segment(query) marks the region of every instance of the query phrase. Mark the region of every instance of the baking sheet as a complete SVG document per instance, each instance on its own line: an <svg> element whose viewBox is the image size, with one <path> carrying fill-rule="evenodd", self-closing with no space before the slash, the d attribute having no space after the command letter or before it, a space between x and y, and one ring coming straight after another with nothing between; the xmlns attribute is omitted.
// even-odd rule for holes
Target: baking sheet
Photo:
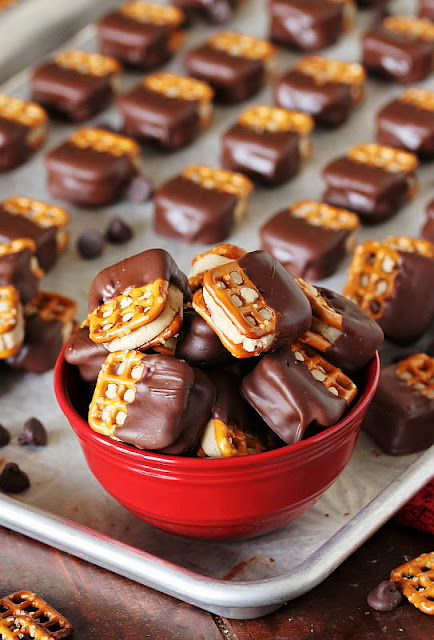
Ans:
<svg viewBox="0 0 434 640"><path fill-rule="evenodd" d="M352 460L341 476L310 511L280 530L252 541L216 543L192 541L159 531L130 515L103 490L88 470L75 437L58 408L53 393L51 372L37 376L1 370L0 413L2 423L12 431L12 444L0 452L28 472L32 481L31 489L19 497L20 503L38 507L95 530L201 575L219 579L255 581L288 576L301 561L306 560L354 517L391 482L398 480L410 466L416 471L401 502L430 478L416 473L420 454L395 458L383 455L365 434L361 434ZM373 117L379 107L401 92L401 87L369 80L366 99L346 125L337 130L317 132L313 135L313 154L298 177L278 189L256 188L248 216L228 240L251 250L259 247L257 229L273 213L299 198L321 198L323 186L319 171L332 158L343 152L352 144L373 140ZM134 227L135 235L131 243L119 247L108 245L103 256L91 262L82 260L77 256L73 242L54 270L42 282L42 289L58 291L76 298L80 307L79 318L85 318L88 285L97 271L124 257L154 246L163 247L172 253L181 268L187 271L192 257L207 247L200 245L191 246L157 236L152 229L152 203L135 204L124 202L99 210L87 210L70 206L72 239L88 228L104 229L113 214L123 217ZM220 135L234 120L243 106L217 107L215 122L192 146L173 154L156 151L154 147L144 147L143 162L147 174L158 185L190 163L197 162L218 166ZM20 193L53 202L45 187L44 153L65 138L71 127L51 122L48 144L29 162L11 173L0 175L0 199ZM434 177L431 164L423 166L419 172L420 186L418 194L395 218L375 228L363 228L359 234L360 241L396 233L417 236L423 220L425 203L434 195ZM259 36L267 35L263 17L265 0L245 0L230 28ZM49 433L49 446L41 449L19 447L15 441L23 423L31 414L44 421ZM357 34L363 32L371 20L371 14L359 12L357 31L347 35L335 46L326 51L326 55L348 61L358 60L360 56ZM5 84L1 91L26 98L28 94L27 71ZM217 29L199 24L190 30L183 51L201 42ZM87 27L70 45L95 50L92 27ZM336 275L320 283L341 291L349 261L348 257ZM276 65L278 74L293 65L301 56L281 50ZM91 121L117 124L120 118L113 107ZM365 527L372 531L381 525L380 513L369 512ZM271 88L270 84L249 103L271 103ZM129 73L122 78L122 91L139 80L140 75ZM166 68L182 72L182 53ZM347 537L347 556L355 548L354 541ZM434 468L433 449L427 456L431 463L422 468ZM390 359L396 351L388 344L385 354ZM413 4L405 1L402 5L408 11ZM432 79L423 86L434 88Z"/></svg>

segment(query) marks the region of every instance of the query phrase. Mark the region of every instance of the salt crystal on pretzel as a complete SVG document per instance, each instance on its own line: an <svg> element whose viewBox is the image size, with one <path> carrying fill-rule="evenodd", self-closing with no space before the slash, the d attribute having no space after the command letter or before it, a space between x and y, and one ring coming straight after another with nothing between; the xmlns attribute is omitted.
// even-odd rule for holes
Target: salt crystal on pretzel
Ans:
<svg viewBox="0 0 434 640"><path fill-rule="evenodd" d="M0 289L0 359L5 359L16 354L20 349L23 343L24 337L24 323L22 307L20 303L18 290L12 286L2 286Z"/></svg>
<svg viewBox="0 0 434 640"><path fill-rule="evenodd" d="M364 85L366 78L366 73L362 65L358 63L348 63L320 56L314 55L304 57L295 65L294 69L313 78L314 81L319 85L330 83L339 83L351 85L352 95L355 104L362 100L364 93Z"/></svg>
<svg viewBox="0 0 434 640"><path fill-rule="evenodd" d="M379 167L391 172L402 172L408 175L414 174L419 164L417 157L413 153L402 151L386 145L382 145L375 143L363 143L355 146L348 150L346 156L359 162Z"/></svg>
<svg viewBox="0 0 434 640"><path fill-rule="evenodd" d="M216 246L205 252L198 254L193 258L191 268L188 276L191 289L195 291L202 286L203 278L204 273L210 269L242 257L246 252L238 246L225 243Z"/></svg>
<svg viewBox="0 0 434 640"><path fill-rule="evenodd" d="M434 551L422 554L416 558L407 562L393 570L390 577L391 581L401 590L403 594L416 608L429 615L434 615Z"/></svg>
<svg viewBox="0 0 434 640"><path fill-rule="evenodd" d="M55 638L58 640L68 637L72 632L73 628L72 624L61 614L38 595L36 593L26 590L21 590L8 595L0 599L0 620L24 616L40 627L47 633L49 638Z"/></svg>
<svg viewBox="0 0 434 640"><path fill-rule="evenodd" d="M119 11L123 14L134 20L148 24L163 25L177 26L181 25L184 20L184 15L182 11L175 7L148 2L144 0L132 0L121 5Z"/></svg>
<svg viewBox="0 0 434 640"><path fill-rule="evenodd" d="M400 379L404 381L407 386L426 397L430 400L434 400L434 359L426 354L421 353L413 355L406 359L400 362L396 370L396 374Z"/></svg>
<svg viewBox="0 0 434 640"><path fill-rule="evenodd" d="M276 53L276 48L267 40L256 38L252 36L231 31L220 32L210 38L208 42L211 47L225 52L232 56L237 56L266 61L273 59Z"/></svg>
<svg viewBox="0 0 434 640"><path fill-rule="evenodd" d="M69 137L70 143L77 147L85 149L89 148L102 153L106 153L116 156L127 155L135 163L140 153L140 147L135 141L128 137L115 133L96 128L83 128L73 132Z"/></svg>
<svg viewBox="0 0 434 640"><path fill-rule="evenodd" d="M40 625L34 622L30 616L20 615L10 616L6 618L0 619L0 637L4 640L21 640L25 638L31 640L51 640L54 636L47 631Z"/></svg>
<svg viewBox="0 0 434 640"><path fill-rule="evenodd" d="M388 31L417 39L433 42L434 40L434 25L430 20L407 16L389 16L384 19L382 26Z"/></svg>
<svg viewBox="0 0 434 640"><path fill-rule="evenodd" d="M14 168L27 160L35 150L42 146L47 136L47 129L48 117L44 109L34 102L29 102L0 93L0 171L5 171Z"/></svg>
<svg viewBox="0 0 434 640"><path fill-rule="evenodd" d="M121 66L117 60L111 57L102 55L97 53L91 53L84 51L72 49L74 50L65 50L58 53L54 58L56 64L66 69L70 69L88 75L103 76L117 74L122 70Z"/></svg>

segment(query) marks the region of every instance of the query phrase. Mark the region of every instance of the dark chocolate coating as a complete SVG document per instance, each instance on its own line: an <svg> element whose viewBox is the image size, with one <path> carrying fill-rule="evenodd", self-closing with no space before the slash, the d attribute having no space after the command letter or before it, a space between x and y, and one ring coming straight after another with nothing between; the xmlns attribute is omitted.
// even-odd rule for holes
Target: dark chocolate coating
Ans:
<svg viewBox="0 0 434 640"><path fill-rule="evenodd" d="M175 356L184 360L193 366L204 366L211 367L227 365L237 361L234 357L223 345L217 335L201 316L200 316L192 309L184 310L183 324L176 343Z"/></svg>
<svg viewBox="0 0 434 640"><path fill-rule="evenodd" d="M57 260L57 243L56 238L57 230L55 226L49 227L43 227L30 220L24 216L10 213L6 211L0 205L0 242L8 242L15 239L22 238L30 238L35 242L36 250L35 254L42 269L46 272L52 268Z"/></svg>
<svg viewBox="0 0 434 640"><path fill-rule="evenodd" d="M256 94L260 90L265 78L265 66L262 60L238 56L234 56L205 44L189 51L185 56L184 63L190 75L207 82L214 88L216 101L232 104L241 102Z"/></svg>
<svg viewBox="0 0 434 640"><path fill-rule="evenodd" d="M236 195L220 190L206 188L195 182L181 176L177 176L164 184L161 188L157 190L154 197L155 205L155 211L154 226L157 233L169 237L177 238L189 243L217 244L224 241L231 233L234 222L234 211L238 201Z"/></svg>
<svg viewBox="0 0 434 640"><path fill-rule="evenodd" d="M239 0L173 0L172 4L184 11L189 19L193 19L197 17L204 18L209 21L216 24L223 24L227 22L232 18L234 10Z"/></svg>
<svg viewBox="0 0 434 640"><path fill-rule="evenodd" d="M298 173L301 163L299 147L300 137L296 131L258 131L250 127L237 123L223 134L221 163L224 169L240 171L253 179L270 184L279 184L288 180Z"/></svg>
<svg viewBox="0 0 434 640"><path fill-rule="evenodd" d="M164 249L150 249L123 260L107 267L98 273L90 285L88 303L89 313L100 305L120 295L129 288L140 287L158 280L162 280L174 285L183 293L185 303L189 300L191 293L187 277L179 269L171 256Z"/></svg>
<svg viewBox="0 0 434 640"><path fill-rule="evenodd" d="M31 154L32 150L27 143L27 139L29 132L29 127L16 121L0 116L0 172L12 169L26 161Z"/></svg>
<svg viewBox="0 0 434 640"><path fill-rule="evenodd" d="M129 65L145 70L155 68L173 57L169 47L169 42L173 29L166 25L149 24L135 20L118 11L112 11L101 18L97 24L97 32L99 51L103 54L113 56Z"/></svg>
<svg viewBox="0 0 434 640"><path fill-rule="evenodd" d="M45 446L47 445L48 439L46 430L43 424L36 417L30 417L24 424L21 432L18 437L18 444L22 445Z"/></svg>
<svg viewBox="0 0 434 640"><path fill-rule="evenodd" d="M260 229L261 247L279 261L287 271L296 277L301 277L308 280L320 280L333 274L337 269L347 253L346 245L348 237L354 231L350 229L334 229L310 224L307 220L291 215L290 209L284 209L270 218Z"/></svg>
<svg viewBox="0 0 434 640"><path fill-rule="evenodd" d="M434 198L428 204L426 208L426 220L424 225L421 231L421 237L429 241L434 242Z"/></svg>
<svg viewBox="0 0 434 640"><path fill-rule="evenodd" d="M386 299L381 317L377 320L387 338L398 343L407 343L417 339L428 329L434 316L434 259L422 256L416 253L398 252L402 260L399 270L395 278L393 294Z"/></svg>
<svg viewBox="0 0 434 640"><path fill-rule="evenodd" d="M47 171L47 185L50 192L54 197L63 199L80 205L101 206L111 203L120 197L137 171L128 155L117 156L90 148L80 148L66 141L48 153L45 159Z"/></svg>
<svg viewBox="0 0 434 640"><path fill-rule="evenodd" d="M319 125L326 127L334 127L338 126L348 119L354 105L351 89L351 85L339 82L325 82L320 84L315 82L313 77L294 69L283 75L277 83L274 90L274 102L277 106L288 109L302 111L311 115Z"/></svg>
<svg viewBox="0 0 434 640"><path fill-rule="evenodd" d="M329 46L336 42L343 30L343 3L324 0L270 0L269 4L270 18L270 38L279 44L289 46L308 51L318 50Z"/></svg>
<svg viewBox="0 0 434 640"><path fill-rule="evenodd" d="M376 224L384 221L393 216L403 204L407 196L408 189L407 176L402 172L394 172L375 166L353 160L343 155L329 163L324 169L322 174L327 186L323 199L331 205L349 209L359 214L363 221L370 224Z"/></svg>
<svg viewBox="0 0 434 640"><path fill-rule="evenodd" d="M39 278L33 273L31 265L33 254L28 248L16 253L0 256L0 287L12 285L19 291L21 303L25 304L31 300L36 295L39 284Z"/></svg>
<svg viewBox="0 0 434 640"><path fill-rule="evenodd" d="M102 111L112 100L113 92L110 75L97 76L66 68L53 61L48 61L35 69L30 82L32 95L32 99L41 105L52 114L64 116L76 122L84 121Z"/></svg>
<svg viewBox="0 0 434 640"><path fill-rule="evenodd" d="M405 149L426 158L434 158L434 111L421 108L416 105L398 99L392 101L383 107L377 115L376 121L377 129L376 139L378 143Z"/></svg>
<svg viewBox="0 0 434 640"><path fill-rule="evenodd" d="M382 368L378 388L368 410L364 423L364 429L370 434L385 453L392 455L405 455L426 449L434 443L434 400L426 397L417 390L410 387L402 380L396 376L397 363Z"/></svg>
<svg viewBox="0 0 434 640"><path fill-rule="evenodd" d="M334 291L320 287L316 287L328 305L342 316L342 325L341 334L337 339L324 353L325 358L333 364L347 372L354 372L363 368L371 359L383 341L384 335L379 324L358 307L355 303Z"/></svg>
<svg viewBox="0 0 434 640"><path fill-rule="evenodd" d="M428 19L434 22L434 0L419 0L419 9L418 13L419 17Z"/></svg>
<svg viewBox="0 0 434 640"><path fill-rule="evenodd" d="M159 92L154 91L140 84L118 99L119 108L124 118L124 130L127 135L141 139L157 141L164 147L168 149L178 149L190 143L198 131L199 119L198 101L176 97L169 97Z"/></svg>
<svg viewBox="0 0 434 640"><path fill-rule="evenodd" d="M389 580L381 582L378 586L369 593L367 598L367 602L370 607L376 611L390 611L396 608L403 600L402 594L394 583Z"/></svg>
<svg viewBox="0 0 434 640"><path fill-rule="evenodd" d="M432 61L434 49L434 42L413 38L389 31L380 26L365 33L362 38L363 63L369 72L403 83L414 83L424 80L430 73L432 69Z"/></svg>
<svg viewBox="0 0 434 640"><path fill-rule="evenodd" d="M325 427L335 424L348 408L347 401L330 393L322 383L313 378L305 364L296 360L289 346L264 355L251 373L244 378L241 387L241 392L275 433L289 445L302 439L305 432L310 425Z"/></svg>
<svg viewBox="0 0 434 640"><path fill-rule="evenodd" d="M133 444L140 448L178 455L186 452L194 448L207 421L214 403L215 393L212 383L202 371L194 369L185 362L172 357L157 354L147 356L143 359L144 371L141 378L136 385L136 393L134 401L128 405L127 416L123 425L117 428L115 434L121 441Z"/></svg>
<svg viewBox="0 0 434 640"><path fill-rule="evenodd" d="M29 373L42 373L51 370L54 366L57 358L64 345L63 330L64 324L58 320L52 320L48 321L43 319L38 315L32 315L26 319L24 343L20 351L15 355L7 359L7 364L16 369L22 369Z"/></svg>
<svg viewBox="0 0 434 640"><path fill-rule="evenodd" d="M92 382L96 381L102 365L109 353L102 344L94 343L89 336L89 328L79 328L71 337L67 344L64 354L65 360L71 364L77 366L81 378L86 381Z"/></svg>
<svg viewBox="0 0 434 640"><path fill-rule="evenodd" d="M263 296L266 302L276 313L276 335L273 348L292 342L309 328L312 316L310 303L292 276L286 272L280 263L264 251L255 251L247 253L237 261L240 267L255 285Z"/></svg>

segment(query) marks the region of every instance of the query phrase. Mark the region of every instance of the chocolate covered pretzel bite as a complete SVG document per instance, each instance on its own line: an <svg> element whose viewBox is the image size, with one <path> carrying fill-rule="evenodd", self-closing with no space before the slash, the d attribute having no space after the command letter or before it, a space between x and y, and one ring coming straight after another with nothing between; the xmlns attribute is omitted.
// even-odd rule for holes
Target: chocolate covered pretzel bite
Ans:
<svg viewBox="0 0 434 640"><path fill-rule="evenodd" d="M274 101L278 106L288 109L296 109L311 115L317 124L328 127L335 127L347 120L355 106L360 103L363 97L366 74L362 65L355 63L348 63L319 56L308 56L303 58L288 72L282 76L276 85L274 92Z"/></svg>
<svg viewBox="0 0 434 640"><path fill-rule="evenodd" d="M25 590L12 593L0 599L0 623L6 620L8 629L11 630L12 626L9 629L9 624L13 618L19 618L17 627L22 627L22 633L27 633L24 630L24 619L30 625L30 623L36 624L36 629L40 628L45 635L40 638L54 638L61 640L68 637L73 632L73 626L67 619L38 595L30 591ZM33 636L38 639L38 635ZM19 636L11 636L15 638Z"/></svg>
<svg viewBox="0 0 434 640"><path fill-rule="evenodd" d="M241 171L250 177L271 184L276 184L284 182L294 176L299 170L302 163L310 156L311 146L309 136L313 128L313 121L311 117L303 113L264 105L255 105L248 108L240 114L237 122L224 133L222 140L222 165L225 169Z"/></svg>
<svg viewBox="0 0 434 640"><path fill-rule="evenodd" d="M64 116L75 122L81 122L95 115L104 109L110 102L113 96L116 80L121 71L121 66L118 61L111 57L79 50L66 50L58 53L53 59L43 63L35 69L30 80L32 99L54 114Z"/></svg>
<svg viewBox="0 0 434 640"><path fill-rule="evenodd" d="M95 382L97 378L102 365L107 357L107 350L103 344L97 343L90 339L89 334L89 328L86 326L78 329L71 337L65 350L65 360L71 364L77 366L81 379L87 382Z"/></svg>
<svg viewBox="0 0 434 640"><path fill-rule="evenodd" d="M236 261L230 262L206 271L203 278L203 288L196 291L193 297L193 307L215 331L226 348L237 358L246 358L251 357L299 337L309 327L311 316L310 304L293 279L276 260L263 251L249 252Z"/></svg>
<svg viewBox="0 0 434 640"><path fill-rule="evenodd" d="M323 177L327 186L324 196L324 200L334 206L347 208L359 214L363 221L372 224L384 221L396 213L405 201L413 197L417 189L417 180L415 174L418 164L418 159L414 154L376 143L366 143L350 148L345 155L330 162L323 170Z"/></svg>
<svg viewBox="0 0 434 640"><path fill-rule="evenodd" d="M222 24L228 22L233 15L234 11L240 0L172 0L172 4L183 10L189 19L199 17L204 18L210 22L217 24Z"/></svg>
<svg viewBox="0 0 434 640"><path fill-rule="evenodd" d="M207 43L189 51L186 56L184 62L189 74L209 83L215 91L216 101L233 104L241 102L256 94L262 86L273 61L276 51L274 46L266 40L255 38L249 35L228 31L215 34L209 39Z"/></svg>
<svg viewBox="0 0 434 640"><path fill-rule="evenodd" d="M24 323L23 314L18 291L14 286L4 286L0 288L0 360L3 360L17 353L21 348L24 338Z"/></svg>
<svg viewBox="0 0 434 640"><path fill-rule="evenodd" d="M95 342L102 344L110 351L129 349L145 349L161 344L178 333L182 323L183 303L189 300L190 290L186 276L178 268L169 254L161 249L152 249L126 259L103 270L96 276L91 285L89 295L89 337Z"/></svg>
<svg viewBox="0 0 434 640"><path fill-rule="evenodd" d="M190 143L200 130L206 129L212 123L213 113L212 101L214 93L213 89L205 82L195 79L168 72L158 72L145 77L143 81L121 97L117 102L124 119L124 129L127 134L142 140L156 141L165 148L172 150L180 148Z"/></svg>
<svg viewBox="0 0 434 640"><path fill-rule="evenodd" d="M432 282L434 275L434 244L424 240L417 240L406 237L389 237L385 242L369 241L359 245L356 249L343 293L364 311L378 322L387 337L397 342L410 342L418 338L428 329L434 314L434 296Z"/></svg>
<svg viewBox="0 0 434 640"><path fill-rule="evenodd" d="M103 16L97 23L97 34L100 52L116 58L129 65L142 69L149 69L154 68L169 60L182 44L185 36L182 26L185 18L183 12L176 7L138 0L132 0L123 4L117 9Z"/></svg>
<svg viewBox="0 0 434 640"><path fill-rule="evenodd" d="M188 278L190 286L193 292L202 286L204 273L210 269L240 258L245 255L246 251L235 245L225 243L216 246L205 252L196 255L192 260L192 264Z"/></svg>
<svg viewBox="0 0 434 640"><path fill-rule="evenodd" d="M36 248L34 241L29 238L19 238L5 243L0 243L0 286L5 286L12 285L18 290L21 302L25 304L31 300L36 295L41 277L43 276L43 272L40 268L35 254Z"/></svg>
<svg viewBox="0 0 434 640"><path fill-rule="evenodd" d="M429 615L434 615L434 552L420 554L420 556L407 562L393 570L390 577L391 581L400 589L409 602L421 611Z"/></svg>
<svg viewBox="0 0 434 640"><path fill-rule="evenodd" d="M28 102L8 95L0 94L0 172L9 170L25 162L35 150L42 146L46 138L48 117L43 108L33 102Z"/></svg>
<svg viewBox="0 0 434 640"><path fill-rule="evenodd" d="M210 414L215 396L215 390L210 380L202 371L192 368L184 361L165 355L149 355L136 351L119 351L109 354L100 371L92 401L89 408L89 425L95 431L141 448L176 455L192 450L195 446Z"/></svg>

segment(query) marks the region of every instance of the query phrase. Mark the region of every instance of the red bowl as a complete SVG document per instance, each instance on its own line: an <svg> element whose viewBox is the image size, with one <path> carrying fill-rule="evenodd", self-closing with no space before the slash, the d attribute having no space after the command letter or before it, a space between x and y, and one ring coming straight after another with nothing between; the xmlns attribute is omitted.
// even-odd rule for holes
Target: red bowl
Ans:
<svg viewBox="0 0 434 640"><path fill-rule="evenodd" d="M83 387L76 369L65 361L62 352L57 361L54 378L56 396L62 410L76 433L91 471L106 490L132 514L161 529L188 537L213 540L238 539L257 536L281 527L311 507L342 471L352 455L363 418L377 387L380 368L378 354L369 364L359 385L361 391L357 403L342 420L318 434L292 445L259 454L225 459L207 459L171 456L141 450L94 432L82 416L86 414L83 398Z"/></svg>

